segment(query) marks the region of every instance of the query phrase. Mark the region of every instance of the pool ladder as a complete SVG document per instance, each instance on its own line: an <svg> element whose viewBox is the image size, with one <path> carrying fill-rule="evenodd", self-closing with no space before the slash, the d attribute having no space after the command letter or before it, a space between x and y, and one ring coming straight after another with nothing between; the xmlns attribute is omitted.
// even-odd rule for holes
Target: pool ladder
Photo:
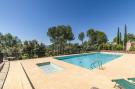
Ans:
<svg viewBox="0 0 135 89"><path fill-rule="evenodd" d="M97 64L99 69L100 69L104 68L102 66L102 61L95 61L91 64L90 68L92 69L96 68L96 64Z"/></svg>

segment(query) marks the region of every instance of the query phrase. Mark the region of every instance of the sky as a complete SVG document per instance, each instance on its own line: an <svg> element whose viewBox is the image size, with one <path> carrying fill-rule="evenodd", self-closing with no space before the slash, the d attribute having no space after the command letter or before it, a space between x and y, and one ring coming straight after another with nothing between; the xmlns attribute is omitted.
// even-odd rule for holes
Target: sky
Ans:
<svg viewBox="0 0 135 89"><path fill-rule="evenodd" d="M72 42L79 42L78 38L78 34L81 32L85 32L86 33L88 29L92 28L105 32L107 36L110 41L115 37L117 32L117 28L120 27L120 31L124 34L124 25L127 24L127 29L129 33L131 33L135 34L135 0L0 0L0 32L4 34L6 33L10 33L14 35L19 37L22 40L31 40L36 39L40 42L42 42L46 44L50 44L49 38L48 38L46 33L47 33L49 27L60 25L69 25L71 26L76 39ZM89 39L85 35L85 40Z"/></svg>

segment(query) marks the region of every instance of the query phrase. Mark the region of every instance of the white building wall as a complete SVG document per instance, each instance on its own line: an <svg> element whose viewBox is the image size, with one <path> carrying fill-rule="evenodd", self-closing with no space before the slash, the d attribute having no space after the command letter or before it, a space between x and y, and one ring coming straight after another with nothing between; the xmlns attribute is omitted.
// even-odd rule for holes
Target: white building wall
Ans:
<svg viewBox="0 0 135 89"><path fill-rule="evenodd" d="M131 42L129 41L128 40L126 47L126 51L129 51L131 46Z"/></svg>

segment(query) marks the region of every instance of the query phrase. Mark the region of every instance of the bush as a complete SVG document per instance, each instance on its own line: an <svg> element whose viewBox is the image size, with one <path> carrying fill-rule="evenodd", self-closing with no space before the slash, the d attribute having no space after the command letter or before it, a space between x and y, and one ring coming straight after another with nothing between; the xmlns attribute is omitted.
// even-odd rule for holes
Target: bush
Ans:
<svg viewBox="0 0 135 89"><path fill-rule="evenodd" d="M107 44L102 44L99 46L99 50L111 50L111 45L106 43Z"/></svg>
<svg viewBox="0 0 135 89"><path fill-rule="evenodd" d="M25 53L21 55L21 58L24 59L28 59L28 57L29 59L28 54Z"/></svg>
<svg viewBox="0 0 135 89"><path fill-rule="evenodd" d="M135 51L135 46L131 46L129 51Z"/></svg>
<svg viewBox="0 0 135 89"><path fill-rule="evenodd" d="M119 44L115 45L113 45L112 50L116 50L120 51L123 50L123 46Z"/></svg>
<svg viewBox="0 0 135 89"><path fill-rule="evenodd" d="M93 51L98 50L98 46L95 44L96 45L91 45L85 50L89 51Z"/></svg>

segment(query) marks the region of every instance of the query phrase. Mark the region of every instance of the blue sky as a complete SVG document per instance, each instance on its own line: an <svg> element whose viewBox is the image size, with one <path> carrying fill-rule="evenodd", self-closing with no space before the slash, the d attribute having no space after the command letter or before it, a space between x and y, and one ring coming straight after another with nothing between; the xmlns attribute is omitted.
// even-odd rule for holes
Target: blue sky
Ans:
<svg viewBox="0 0 135 89"><path fill-rule="evenodd" d="M103 31L107 34L109 40L112 40L116 34L118 26L119 26L122 33L123 35L124 29L124 24L127 24L128 32L130 33L134 33L135 35L135 0L0 0L0 32L4 33L10 33L19 37L20 39L25 40L29 40L36 39L41 42L43 42L46 44L50 44L49 39L46 34L47 31L49 27L62 24L67 25L71 25L76 39L74 42L79 42L77 37L79 32L86 32L89 28L93 28L98 30Z"/></svg>

